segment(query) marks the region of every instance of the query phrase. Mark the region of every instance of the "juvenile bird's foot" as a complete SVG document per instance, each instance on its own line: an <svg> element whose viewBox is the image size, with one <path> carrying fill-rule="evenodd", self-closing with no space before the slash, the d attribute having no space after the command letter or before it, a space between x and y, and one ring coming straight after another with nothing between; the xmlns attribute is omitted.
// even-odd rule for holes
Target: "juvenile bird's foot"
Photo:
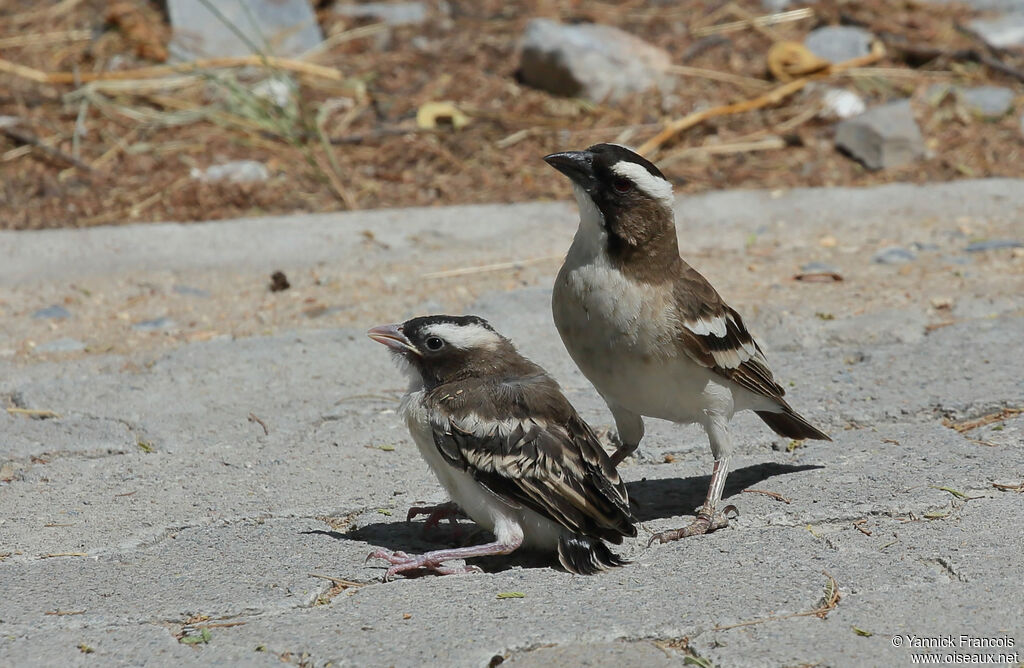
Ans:
<svg viewBox="0 0 1024 668"><path fill-rule="evenodd" d="M705 507L701 509L693 522L689 525L683 528L655 533L648 542L648 548L656 541L662 544L682 538L709 533L721 528L728 526L730 513L738 514L737 507L730 505L718 512Z"/></svg>
<svg viewBox="0 0 1024 668"><path fill-rule="evenodd" d="M401 551L391 551L379 548L368 555L366 561L373 559L383 559L391 564L384 577L385 582L397 574L420 569L427 569L443 575L483 572L479 567L466 565L458 566L447 566L433 553L428 553L421 555L410 555Z"/></svg>
<svg viewBox="0 0 1024 668"><path fill-rule="evenodd" d="M407 521L411 521L416 517L420 515L428 515L427 519L424 525L424 532L431 529L436 528L443 519L447 519L451 525L457 526L457 520L466 516L456 503L452 502L431 506L411 507L407 514Z"/></svg>

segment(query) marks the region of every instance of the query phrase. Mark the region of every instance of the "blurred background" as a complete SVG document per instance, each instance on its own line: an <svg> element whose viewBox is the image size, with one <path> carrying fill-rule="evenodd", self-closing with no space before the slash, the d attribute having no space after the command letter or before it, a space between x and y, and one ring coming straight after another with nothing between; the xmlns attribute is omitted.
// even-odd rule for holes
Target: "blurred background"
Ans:
<svg viewBox="0 0 1024 668"><path fill-rule="evenodd" d="M454 0L356 3L351 0L46 0L0 0L0 228L22 229L163 221L195 221L268 214L567 198L569 186L539 159L547 153L610 140L636 147L659 164L682 193L735 188L782 188L1024 175L1024 0L872 0L806 3L783 0L710 0L625 2Z"/></svg>

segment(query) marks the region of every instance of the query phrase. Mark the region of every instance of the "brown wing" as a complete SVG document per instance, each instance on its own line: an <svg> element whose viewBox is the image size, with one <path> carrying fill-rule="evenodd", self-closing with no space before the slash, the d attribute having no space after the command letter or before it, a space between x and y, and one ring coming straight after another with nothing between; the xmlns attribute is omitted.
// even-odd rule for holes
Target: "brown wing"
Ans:
<svg viewBox="0 0 1024 668"><path fill-rule="evenodd" d="M774 399L783 405L784 389L775 381L762 352L747 330L739 314L725 303L706 279L689 266L684 266L684 273L675 286L676 313L681 325L678 344L691 359L756 394Z"/></svg>
<svg viewBox="0 0 1024 668"><path fill-rule="evenodd" d="M473 395L473 406L448 399L442 422L432 425L435 444L447 462L472 474L477 481L510 502L526 506L575 532L619 543L623 536L636 536L636 531L624 485L590 427L580 418L552 381L545 378L546 382L520 382L515 380L481 385L455 396L450 388L431 394L444 403L446 397ZM539 412L529 409L532 404L547 408Z"/></svg>

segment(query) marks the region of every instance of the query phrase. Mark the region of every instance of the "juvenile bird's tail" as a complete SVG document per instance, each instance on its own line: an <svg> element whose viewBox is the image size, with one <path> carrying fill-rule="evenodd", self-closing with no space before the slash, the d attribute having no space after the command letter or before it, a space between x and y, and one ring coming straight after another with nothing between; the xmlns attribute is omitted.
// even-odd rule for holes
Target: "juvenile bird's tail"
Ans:
<svg viewBox="0 0 1024 668"><path fill-rule="evenodd" d="M600 540L580 534L563 533L559 540L558 553L560 563L569 572L584 575L591 575L615 567L619 567L630 563L614 553Z"/></svg>
<svg viewBox="0 0 1024 668"><path fill-rule="evenodd" d="M832 441L830 437L812 425L804 418L793 410L788 404L783 404L781 412L756 411L757 415L772 429L779 435L798 440L807 439Z"/></svg>

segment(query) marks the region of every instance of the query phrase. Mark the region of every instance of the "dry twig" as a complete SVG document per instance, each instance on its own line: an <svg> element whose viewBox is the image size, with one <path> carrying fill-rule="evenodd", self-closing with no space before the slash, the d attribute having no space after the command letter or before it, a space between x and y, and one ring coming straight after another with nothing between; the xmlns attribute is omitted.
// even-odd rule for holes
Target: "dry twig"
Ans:
<svg viewBox="0 0 1024 668"><path fill-rule="evenodd" d="M498 263L486 265L434 272L423 274L422 278L426 279L439 278L446 278L518 268L525 266L564 259L564 254L559 254L529 259Z"/></svg>
<svg viewBox="0 0 1024 668"><path fill-rule="evenodd" d="M741 491L744 493L756 493L768 496L774 498L787 504L791 504L791 500L785 497L778 493L765 490L753 489L746 489Z"/></svg>
<svg viewBox="0 0 1024 668"><path fill-rule="evenodd" d="M25 415L30 417L59 419L61 416L52 410L42 409L34 409L15 407L9 407L5 410L10 414L18 414Z"/></svg>
<svg viewBox="0 0 1024 668"><path fill-rule="evenodd" d="M993 423L1002 421L1013 416L1024 413L1024 409L1007 407L996 412L975 419L957 422L948 419L943 419L943 425L960 433L964 433Z"/></svg>
<svg viewBox="0 0 1024 668"><path fill-rule="evenodd" d="M726 23L698 28L690 32L692 36L698 37L716 34L721 34L738 31L750 27L764 27L814 17L814 11L809 8L802 8L773 14L743 19Z"/></svg>
<svg viewBox="0 0 1024 668"><path fill-rule="evenodd" d="M715 626L712 630L719 631L755 625L767 622L799 617L812 616L817 616L823 619L835 608L841 596L837 583L829 573L822 572L828 579L825 588L825 594L820 606L812 610L782 615L777 615L724 626Z"/></svg>
<svg viewBox="0 0 1024 668"><path fill-rule="evenodd" d="M0 133L15 141L34 147L50 157L58 159L68 163L82 170L91 173L95 171L92 167L73 156L57 148L47 144L31 133L8 126L0 127Z"/></svg>

